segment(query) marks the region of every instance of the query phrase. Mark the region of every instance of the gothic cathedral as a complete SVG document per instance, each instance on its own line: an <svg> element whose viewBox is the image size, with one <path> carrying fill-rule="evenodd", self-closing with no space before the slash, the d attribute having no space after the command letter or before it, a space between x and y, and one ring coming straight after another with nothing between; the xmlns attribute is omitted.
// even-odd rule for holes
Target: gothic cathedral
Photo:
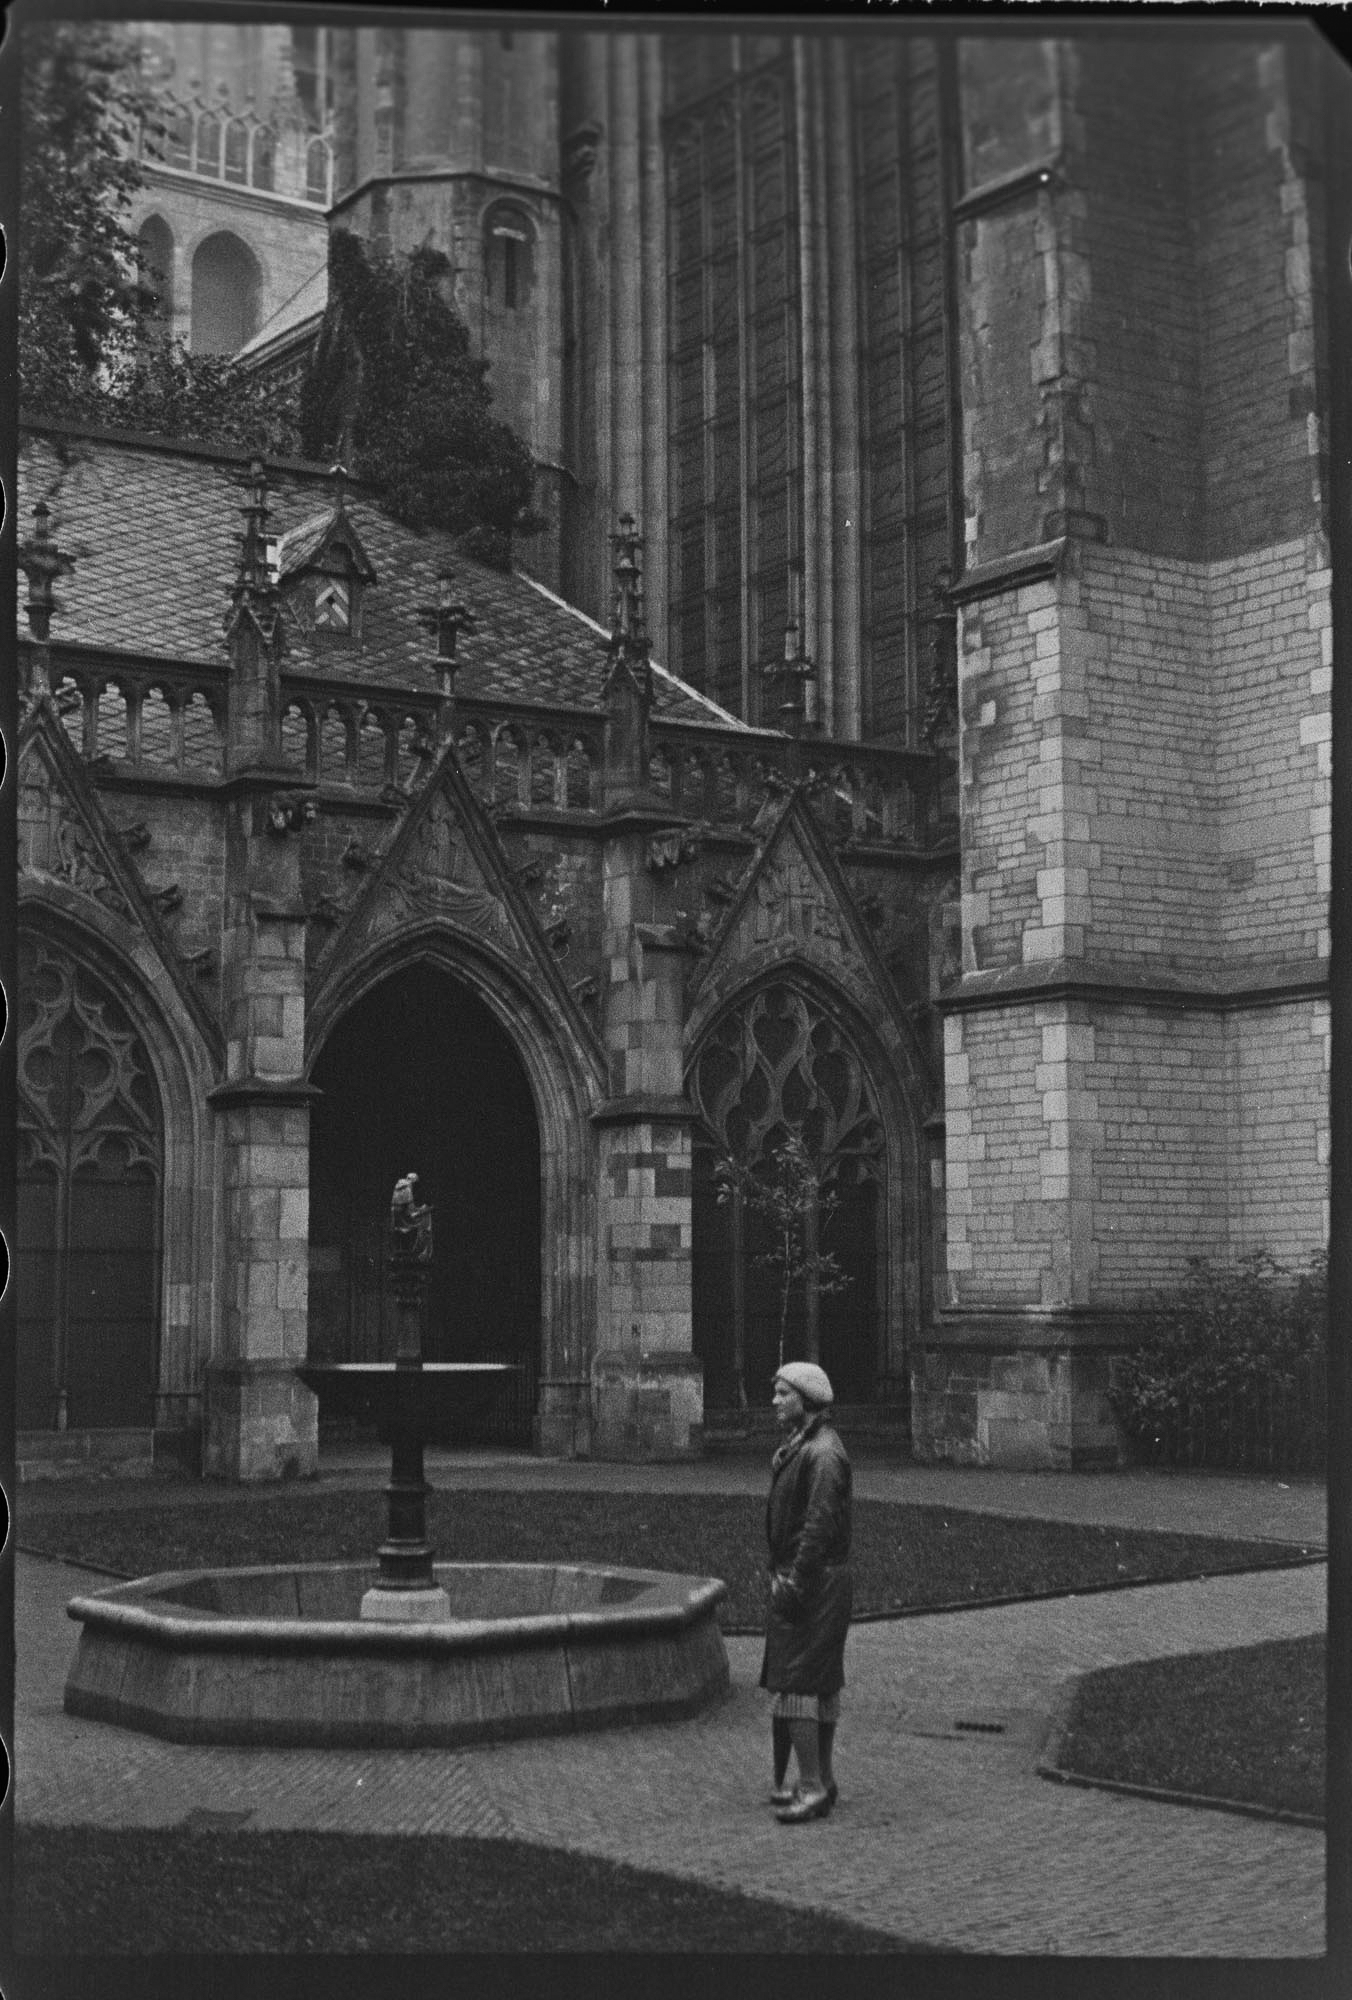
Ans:
<svg viewBox="0 0 1352 2000"><path fill-rule="evenodd" d="M412 532L342 471L30 417L20 452L19 1459L40 1470L74 1454L252 1480L314 1473L329 1419L295 1365L391 1351L380 1233L394 1181L414 1170L437 1219L427 1338L437 1358L509 1360L514 1373L472 1431L556 1455L684 1458L759 1420L781 1355L820 1358L852 1430L899 1433L923 1459L1039 1468L1117 1464L1111 1373L1150 1290L1259 1247L1298 1263L1326 1241L1331 675L1321 48L1307 27L1152 19L1128 35L904 20L487 27L150 24L134 34L169 130L135 200L164 322L193 348L272 372L303 369L323 315L328 235L342 228L391 253L440 248L502 414L531 447L545 527L493 563L440 531ZM767 1186L795 1211L791 1257L766 1218Z"/></svg>

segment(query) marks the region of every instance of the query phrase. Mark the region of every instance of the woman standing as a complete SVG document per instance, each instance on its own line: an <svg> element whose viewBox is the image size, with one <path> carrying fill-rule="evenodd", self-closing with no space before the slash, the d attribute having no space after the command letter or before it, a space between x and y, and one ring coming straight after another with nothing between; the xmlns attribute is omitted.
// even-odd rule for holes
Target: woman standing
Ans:
<svg viewBox="0 0 1352 2000"><path fill-rule="evenodd" d="M773 1404L784 1439L774 1455L766 1519L771 1577L765 1651L760 1684L775 1694L773 1717L775 1786L771 1796L781 1823L796 1824L827 1816L837 1798L832 1755L844 1676L843 1656L851 1609L851 1466L840 1438L825 1418L834 1396L828 1376L816 1363L796 1362L785 1365L774 1378ZM798 1783L790 1789L787 1774L790 1748L797 1760Z"/></svg>

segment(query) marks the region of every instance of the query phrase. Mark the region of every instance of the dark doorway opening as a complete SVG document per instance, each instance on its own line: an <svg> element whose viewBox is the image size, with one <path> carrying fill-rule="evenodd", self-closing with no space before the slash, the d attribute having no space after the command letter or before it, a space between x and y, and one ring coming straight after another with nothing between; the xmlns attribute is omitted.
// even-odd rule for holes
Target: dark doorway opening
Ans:
<svg viewBox="0 0 1352 2000"><path fill-rule="evenodd" d="M884 1263L885 1149L876 1093L858 1051L843 1029L810 994L785 980L759 989L719 1018L704 1040L691 1071L691 1090L702 1120L693 1173L693 1307L695 1351L703 1363L707 1411L766 1407L774 1370L783 1360L815 1358L826 1368L839 1402L872 1402L879 1398L887 1283ZM757 1193L772 1189L780 1196L779 1227ZM721 1159L733 1170L721 1200L716 1169ZM789 1171L787 1152L800 1151L803 1178ZM786 1314L782 1275L790 1272Z"/></svg>
<svg viewBox="0 0 1352 2000"><path fill-rule="evenodd" d="M433 1206L435 1249L428 1299L427 1360L508 1360L518 1373L458 1418L445 1441L530 1443L540 1348L540 1145L530 1085L508 1037L482 1002L449 974L420 966L389 978L354 1007L329 1035L312 1074L320 1092L311 1117L309 1355L324 1361L392 1359L396 1332L385 1280L383 1245L391 1192L401 1174L417 1172L420 1198Z"/></svg>
<svg viewBox="0 0 1352 2000"><path fill-rule="evenodd" d="M713 1411L740 1407L743 1387L748 1407L768 1410L773 1372L780 1365L781 1291L775 1234L762 1215L746 1214L741 1225L744 1368L740 1384L728 1303L734 1298L734 1225L729 1205L719 1203L714 1179L715 1149L701 1145L695 1149L693 1183L693 1305L695 1350L704 1365L705 1405ZM822 1232L821 1249L832 1254L841 1284L818 1302L817 1357L829 1376L839 1403L869 1403L878 1396L878 1185L862 1177L839 1190L839 1205ZM791 1284L783 1341L783 1359L803 1359L809 1352L806 1287L800 1279Z"/></svg>

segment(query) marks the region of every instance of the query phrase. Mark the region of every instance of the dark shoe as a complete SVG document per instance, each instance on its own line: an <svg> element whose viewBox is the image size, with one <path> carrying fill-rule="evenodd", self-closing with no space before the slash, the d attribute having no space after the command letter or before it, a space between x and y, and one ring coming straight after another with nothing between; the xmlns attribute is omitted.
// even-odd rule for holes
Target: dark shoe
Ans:
<svg viewBox="0 0 1352 2000"><path fill-rule="evenodd" d="M779 1822L792 1825L826 1817L830 1813L833 1801L829 1791L823 1790L814 1794L800 1794L791 1804L778 1812L776 1816Z"/></svg>
<svg viewBox="0 0 1352 2000"><path fill-rule="evenodd" d="M769 1803L777 1807L788 1805L798 1796L797 1786L784 1782L774 1788L769 1796Z"/></svg>
<svg viewBox="0 0 1352 2000"><path fill-rule="evenodd" d="M833 1780L827 1788L827 1797L831 1808L834 1808L838 1800L838 1786Z"/></svg>

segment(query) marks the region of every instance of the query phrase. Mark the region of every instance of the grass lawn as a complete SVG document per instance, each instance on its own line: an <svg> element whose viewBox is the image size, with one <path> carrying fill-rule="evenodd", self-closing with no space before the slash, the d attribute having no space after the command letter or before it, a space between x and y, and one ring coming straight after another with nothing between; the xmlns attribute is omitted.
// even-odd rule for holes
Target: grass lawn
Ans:
<svg viewBox="0 0 1352 2000"><path fill-rule="evenodd" d="M1301 1557L1301 1547L986 1515L943 1508L861 1500L855 1503L853 1558L856 1613L865 1615L1090 1589L1279 1565ZM491 1490L434 1492L427 1503L428 1532L438 1559L450 1561L592 1561L718 1576L729 1586L722 1622L728 1632L762 1630L764 1599L764 1515L761 1500L745 1496ZM378 1491L286 1492L177 1505L170 1490L152 1505L102 1510L72 1505L33 1509L19 1523L20 1546L131 1576L189 1567L371 1560L385 1530L386 1502Z"/></svg>
<svg viewBox="0 0 1352 2000"><path fill-rule="evenodd" d="M893 1953L910 1948L892 1936L842 1919L564 1851L499 1840L290 1832L237 1833L20 1827L15 1839L13 1944L23 1956L246 1952L333 1953L568 1952L572 1951Z"/></svg>
<svg viewBox="0 0 1352 2000"><path fill-rule="evenodd" d="M1092 1672L1079 1682L1057 1759L1061 1768L1076 1774L1319 1816L1324 1810L1326 1685L1324 1636L1316 1635L1202 1654L1173 1657Z"/></svg>

